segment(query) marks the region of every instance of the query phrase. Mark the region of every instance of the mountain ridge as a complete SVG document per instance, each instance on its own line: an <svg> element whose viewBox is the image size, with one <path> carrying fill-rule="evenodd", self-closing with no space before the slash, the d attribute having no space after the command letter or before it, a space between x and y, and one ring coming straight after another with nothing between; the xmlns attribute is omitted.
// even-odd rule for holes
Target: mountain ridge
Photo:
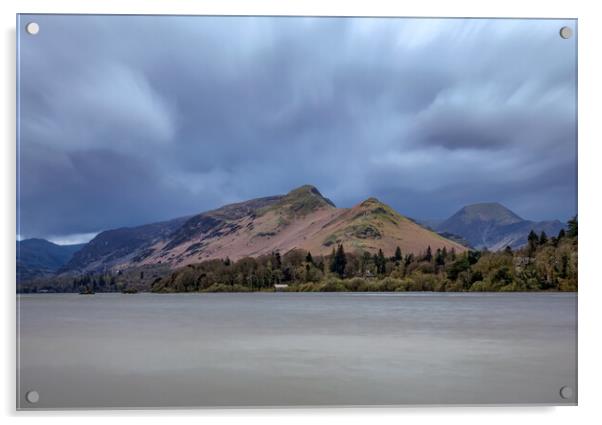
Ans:
<svg viewBox="0 0 602 425"><path fill-rule="evenodd" d="M107 269L116 269L155 264L166 264L173 268L216 258L239 259L246 256L257 256L276 251L284 253L296 248L308 250L315 254L328 254L335 244L343 244L346 249L376 252L380 249L391 254L398 245L404 252L421 253L429 246L433 249L445 247L449 250L464 251L465 247L415 223L375 198L369 198L350 208L338 208L315 187L310 185L303 185L285 194L253 199L228 205L184 218L129 228L114 229L101 232L72 259L62 271L86 272Z"/></svg>

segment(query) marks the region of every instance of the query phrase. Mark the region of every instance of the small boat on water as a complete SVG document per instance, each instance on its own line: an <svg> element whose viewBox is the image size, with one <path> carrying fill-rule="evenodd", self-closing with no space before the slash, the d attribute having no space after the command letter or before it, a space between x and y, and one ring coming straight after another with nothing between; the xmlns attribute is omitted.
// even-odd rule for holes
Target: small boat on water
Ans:
<svg viewBox="0 0 602 425"><path fill-rule="evenodd" d="M79 292L80 295L94 295L95 293L94 291L88 288L85 289Z"/></svg>

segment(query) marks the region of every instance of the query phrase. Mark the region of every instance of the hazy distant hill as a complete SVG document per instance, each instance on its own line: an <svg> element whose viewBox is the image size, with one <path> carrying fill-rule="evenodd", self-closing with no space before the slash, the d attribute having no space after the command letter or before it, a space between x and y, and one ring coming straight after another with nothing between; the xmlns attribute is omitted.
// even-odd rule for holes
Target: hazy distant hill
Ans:
<svg viewBox="0 0 602 425"><path fill-rule="evenodd" d="M229 205L190 217L143 226L105 231L99 234L74 256L64 269L74 271L88 271L106 268L117 269L150 264L167 264L172 267L195 263L208 259L229 257L232 261L247 256L259 256L276 250L285 253L295 248L307 249L314 254L329 254L337 244L342 243L347 251L362 250L375 252L381 249L388 255L392 255L398 245L404 253L422 253L430 246L433 250L445 247L449 250L464 251L465 247L415 223L374 198L368 199L351 208L337 208L314 187L307 185L293 190L287 194L256 199Z"/></svg>
<svg viewBox="0 0 602 425"><path fill-rule="evenodd" d="M475 248L480 249L485 247L491 250L499 250L509 246L516 249L526 244L528 234L532 230L538 233L544 231L549 236L556 236L561 229L565 228L564 224L557 220L537 222L525 220L499 203L479 203L466 206L462 208L452 216L435 227L438 232L448 232L463 237Z"/></svg>
<svg viewBox="0 0 602 425"><path fill-rule="evenodd" d="M17 276L18 280L27 280L36 277L51 275L55 273L60 269L71 259L74 254L82 248L85 244L65 245L61 245L55 244L44 239L27 239L22 241L17 241L16 249L17 255Z"/></svg>
<svg viewBox="0 0 602 425"><path fill-rule="evenodd" d="M167 238L187 221L188 216L167 221L139 226L114 229L101 232L74 255L62 270L77 270L81 271L92 270L101 270L105 268L109 268L118 263L136 262L136 256L143 255L146 249L153 244Z"/></svg>

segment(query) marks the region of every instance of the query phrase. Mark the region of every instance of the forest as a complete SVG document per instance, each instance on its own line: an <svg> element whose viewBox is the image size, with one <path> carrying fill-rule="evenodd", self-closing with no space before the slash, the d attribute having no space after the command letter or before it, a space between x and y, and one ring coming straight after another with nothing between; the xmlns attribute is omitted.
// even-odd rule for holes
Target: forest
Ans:
<svg viewBox="0 0 602 425"><path fill-rule="evenodd" d="M228 259L208 261L182 268L163 278L157 278L151 285L152 292L226 292L271 291L278 285L279 290L296 291L499 291L577 291L577 218L568 221L568 231L561 230L557 236L549 237L543 232L539 235L532 231L524 248L513 250L508 247L504 250L497 252L471 250L458 254L453 250L449 252L439 249L434 251L429 247L419 255L404 253L398 248L393 253L384 253L381 249L376 253L347 253L343 245L338 245L329 256L313 256L310 251L294 250L282 255L277 252L256 258L243 258L233 263Z"/></svg>

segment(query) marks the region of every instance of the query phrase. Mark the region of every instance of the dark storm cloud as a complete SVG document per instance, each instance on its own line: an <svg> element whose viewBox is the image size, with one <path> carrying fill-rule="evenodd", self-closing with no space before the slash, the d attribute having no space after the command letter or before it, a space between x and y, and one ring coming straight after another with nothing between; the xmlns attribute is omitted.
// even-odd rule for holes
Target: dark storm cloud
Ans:
<svg viewBox="0 0 602 425"><path fill-rule="evenodd" d="M296 186L310 182L341 206L349 206L368 196L378 196L401 212L417 217L444 217L468 202L500 200L527 218L567 218L576 210L575 69L575 41L560 39L557 28L575 23L570 21L364 19L35 16L42 29L37 37L21 34L20 107L20 231L22 236L63 237L190 214L242 199L285 192Z"/></svg>

